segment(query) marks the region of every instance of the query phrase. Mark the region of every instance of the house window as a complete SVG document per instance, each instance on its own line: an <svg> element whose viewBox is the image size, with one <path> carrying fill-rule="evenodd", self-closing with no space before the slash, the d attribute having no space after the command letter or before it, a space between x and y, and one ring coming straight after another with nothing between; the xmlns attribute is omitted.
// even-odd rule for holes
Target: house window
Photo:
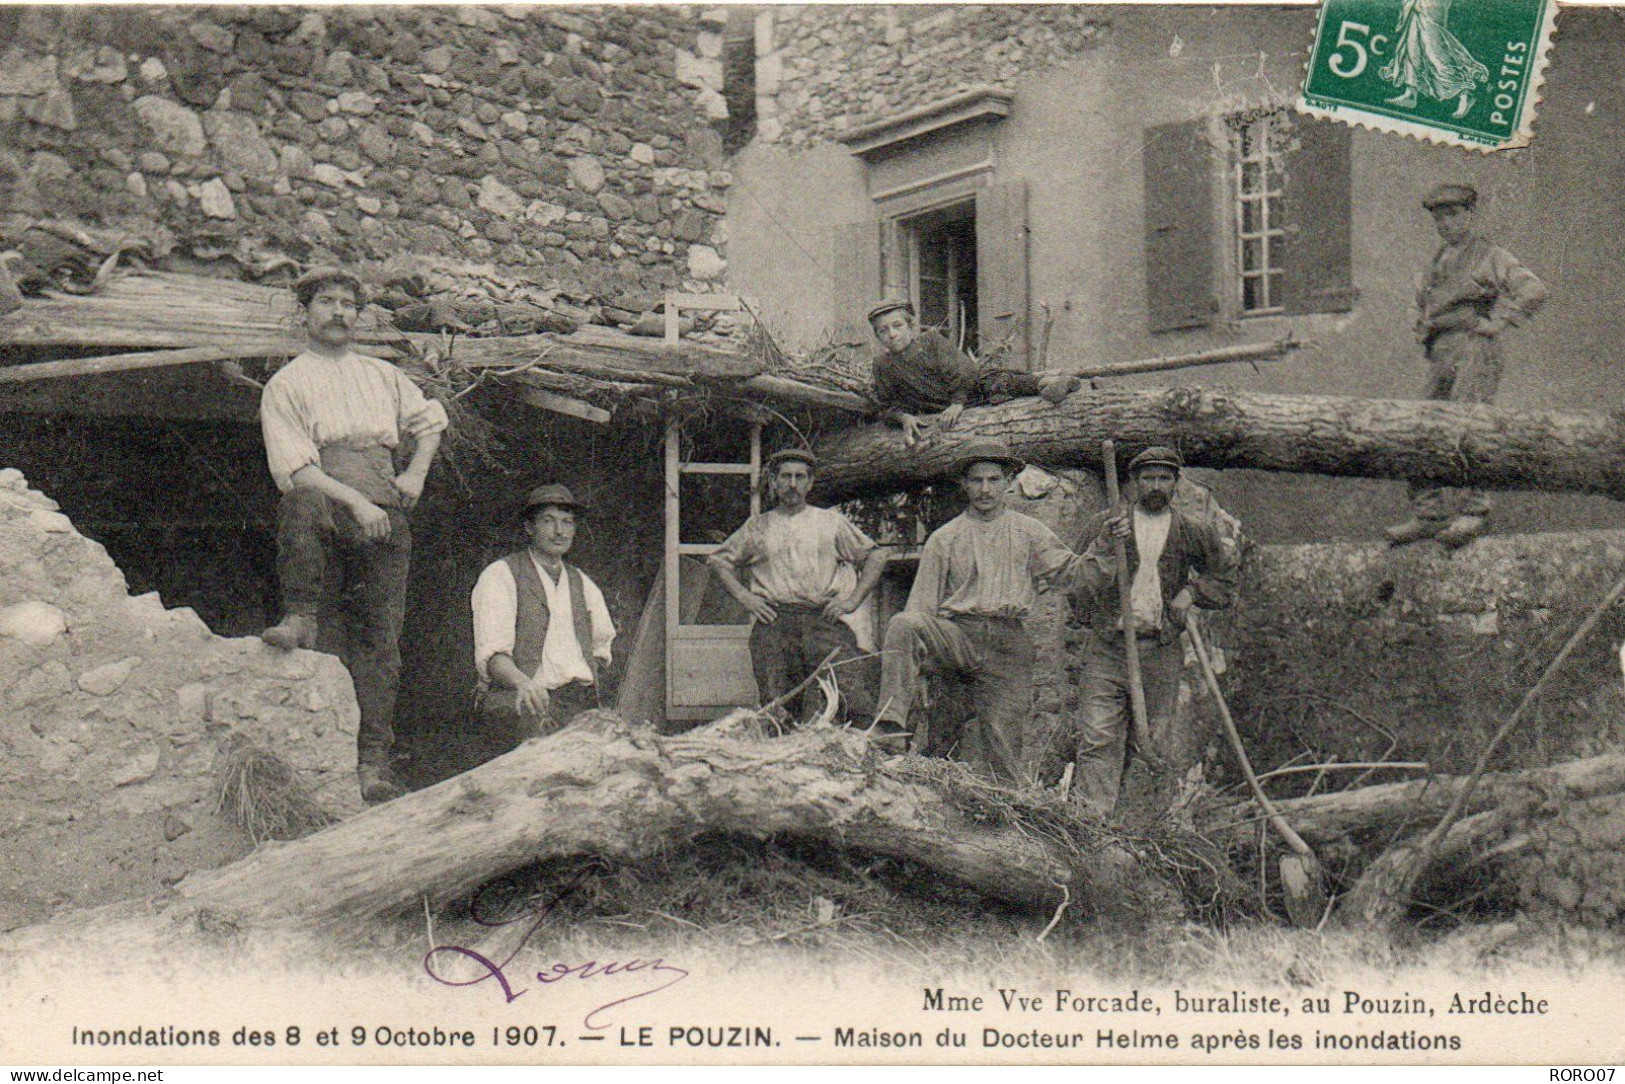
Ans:
<svg viewBox="0 0 1625 1084"><path fill-rule="evenodd" d="M1237 283L1240 311L1243 315L1278 314L1284 310L1283 271L1285 232L1283 157L1290 129L1287 119L1278 112L1256 117L1234 118L1231 123L1235 207L1234 218Z"/></svg>
<svg viewBox="0 0 1625 1084"><path fill-rule="evenodd" d="M1217 321L1239 317L1348 312L1358 296L1353 286L1351 186L1352 145L1349 128L1338 122L1288 116L1272 109L1224 119L1198 117L1147 128L1143 144L1146 296L1149 331L1162 332L1208 327Z"/></svg>
<svg viewBox="0 0 1625 1084"><path fill-rule="evenodd" d="M977 242L975 200L970 200L903 220L900 224L907 246L912 296L915 300L921 326L935 328L959 348L975 352L979 344L979 317L977 299Z"/></svg>

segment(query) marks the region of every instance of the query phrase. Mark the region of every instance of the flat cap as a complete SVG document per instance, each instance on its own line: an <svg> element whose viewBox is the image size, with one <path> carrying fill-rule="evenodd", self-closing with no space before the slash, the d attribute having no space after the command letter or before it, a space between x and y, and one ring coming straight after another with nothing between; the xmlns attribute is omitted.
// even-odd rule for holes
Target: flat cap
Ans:
<svg viewBox="0 0 1625 1084"><path fill-rule="evenodd" d="M1445 183L1435 187L1426 194L1422 201L1424 207L1430 210L1447 206L1461 206L1472 208L1478 200L1478 194L1472 185L1461 183Z"/></svg>
<svg viewBox="0 0 1625 1084"><path fill-rule="evenodd" d="M308 306L315 295L322 288L331 284L340 284L352 289L358 306L365 302L365 292L358 276L343 268L331 265L314 267L299 277L291 287L300 305Z"/></svg>
<svg viewBox="0 0 1625 1084"><path fill-rule="evenodd" d="M1130 460L1127 466L1129 476L1148 466L1163 466L1178 471L1184 468L1183 458L1177 450L1163 446L1152 446L1139 453Z"/></svg>
<svg viewBox="0 0 1625 1084"><path fill-rule="evenodd" d="M979 439L968 444L961 450L955 461L956 473L963 475L973 465L984 462L994 462L1000 464L1012 475L1021 471L1025 465L1024 461L1014 454L1009 447L1002 442L991 439Z"/></svg>
<svg viewBox="0 0 1625 1084"><path fill-rule="evenodd" d="M552 483L539 486L531 490L527 497L526 504L526 511L543 506L554 506L576 511L585 512L589 507L576 499L568 487L561 484Z"/></svg>
<svg viewBox="0 0 1625 1084"><path fill-rule="evenodd" d="M871 323L879 317L887 313L898 310L906 310L911 316L915 315L915 309L913 303L906 299L893 298L882 301L869 310L866 320Z"/></svg>
<svg viewBox="0 0 1625 1084"><path fill-rule="evenodd" d="M811 470L816 470L818 465L817 457L809 450L805 448L792 447L779 450L770 456L767 463L770 472L775 471L785 461L795 461L803 463Z"/></svg>

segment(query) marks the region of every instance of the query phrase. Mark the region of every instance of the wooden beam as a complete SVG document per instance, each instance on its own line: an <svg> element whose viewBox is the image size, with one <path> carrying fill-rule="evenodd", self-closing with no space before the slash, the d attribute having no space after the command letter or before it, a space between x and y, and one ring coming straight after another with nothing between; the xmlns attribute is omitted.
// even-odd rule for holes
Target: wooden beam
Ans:
<svg viewBox="0 0 1625 1084"><path fill-rule="evenodd" d="M863 396L837 389L819 387L789 378L764 373L746 380L742 386L747 389L777 398L815 406L832 408L855 413L866 414L875 410L875 404Z"/></svg>
<svg viewBox="0 0 1625 1084"><path fill-rule="evenodd" d="M0 384L19 383L37 380L90 376L110 373L248 358L279 356L289 352L281 347L285 344L260 343L223 346L207 346L105 355L4 367L0 367Z"/></svg>
<svg viewBox="0 0 1625 1084"><path fill-rule="evenodd" d="M607 424L613 417L612 412L586 402L539 388L526 386L518 388L518 395L521 400L531 406L599 424Z"/></svg>
<svg viewBox="0 0 1625 1084"><path fill-rule="evenodd" d="M1086 379L1173 370L1210 365L1244 362L1274 361L1304 345L1296 340L1288 338L1273 342L1239 345L1181 355L1090 365L1075 368L1063 367L1052 371L1072 374Z"/></svg>

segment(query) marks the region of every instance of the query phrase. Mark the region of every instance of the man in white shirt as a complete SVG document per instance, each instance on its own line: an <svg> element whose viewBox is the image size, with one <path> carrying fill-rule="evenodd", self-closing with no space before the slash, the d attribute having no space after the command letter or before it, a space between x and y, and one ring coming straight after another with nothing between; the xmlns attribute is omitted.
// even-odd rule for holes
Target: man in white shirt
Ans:
<svg viewBox="0 0 1625 1084"><path fill-rule="evenodd" d="M359 707L358 776L363 799L372 805L403 793L392 772L393 720L400 668L399 637L404 618L411 540L407 513L418 501L448 418L442 404L428 398L402 371L385 361L356 353L353 346L363 294L359 279L343 269L319 267L293 285L309 338L309 347L271 377L262 394L260 412L269 468L282 495L278 511L278 570L286 616L261 635L266 643L281 649L316 648L324 584L329 567L338 565L344 602L337 651L351 674ZM409 465L397 474L393 454L405 437L415 442Z"/></svg>
<svg viewBox="0 0 1625 1084"><path fill-rule="evenodd" d="M1083 567L1076 580L1076 596L1085 609L1091 633L1084 657L1082 730L1077 751L1073 793L1082 804L1104 817L1115 808L1127 751L1129 688L1113 539L1126 540L1132 607L1149 728L1153 736L1172 722L1183 664L1182 632L1192 606L1218 610L1229 605L1235 590L1239 559L1236 522L1213 502L1174 501L1183 462L1177 450L1152 446L1133 458L1127 467L1134 493L1130 505L1103 510L1092 523Z"/></svg>
<svg viewBox="0 0 1625 1084"><path fill-rule="evenodd" d="M750 644L752 665L762 703L771 702L802 683L831 650L846 718L866 720L872 715L876 665L859 651L855 633L842 619L854 612L872 592L884 570L885 556L872 540L836 510L811 506L806 499L816 477L816 457L804 448L781 449L768 460L776 506L751 518L708 557L708 564L724 587L753 617ZM786 706L794 718L809 714L793 703ZM842 567L860 569L855 581ZM751 582L747 588L739 577L748 570Z"/></svg>
<svg viewBox="0 0 1625 1084"><path fill-rule="evenodd" d="M480 678L480 756L483 761L506 753L527 739L556 731L579 713L600 705L602 668L610 662L615 629L600 589L576 567L563 561L574 542L577 514L587 510L564 485L548 484L530 491L524 521L530 545L487 566L472 592L476 668Z"/></svg>

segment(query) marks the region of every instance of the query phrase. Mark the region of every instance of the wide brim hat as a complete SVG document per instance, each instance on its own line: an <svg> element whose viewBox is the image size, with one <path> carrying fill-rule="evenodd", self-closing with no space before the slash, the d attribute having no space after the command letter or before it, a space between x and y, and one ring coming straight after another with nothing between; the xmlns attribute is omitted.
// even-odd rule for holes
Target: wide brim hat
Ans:
<svg viewBox="0 0 1625 1084"><path fill-rule="evenodd" d="M1184 467L1183 458L1177 450L1163 446L1152 446L1144 450L1132 458L1127 465L1127 473L1131 476L1148 466L1164 466L1180 472Z"/></svg>
<svg viewBox="0 0 1625 1084"><path fill-rule="evenodd" d="M955 459L955 474L963 475L974 464L982 462L996 462L1008 470L1012 475L1021 471L1026 463L1002 442L990 439L972 441L961 449Z"/></svg>
<svg viewBox="0 0 1625 1084"><path fill-rule="evenodd" d="M532 489L527 496L525 507L527 513L538 507L547 506L554 506L585 513L589 508L586 504L576 499L568 487L561 484L545 484Z"/></svg>
<svg viewBox="0 0 1625 1084"><path fill-rule="evenodd" d="M1452 206L1474 207L1478 199L1478 194L1473 186L1460 183L1446 183L1434 187L1423 197L1422 205L1430 211L1443 207Z"/></svg>

